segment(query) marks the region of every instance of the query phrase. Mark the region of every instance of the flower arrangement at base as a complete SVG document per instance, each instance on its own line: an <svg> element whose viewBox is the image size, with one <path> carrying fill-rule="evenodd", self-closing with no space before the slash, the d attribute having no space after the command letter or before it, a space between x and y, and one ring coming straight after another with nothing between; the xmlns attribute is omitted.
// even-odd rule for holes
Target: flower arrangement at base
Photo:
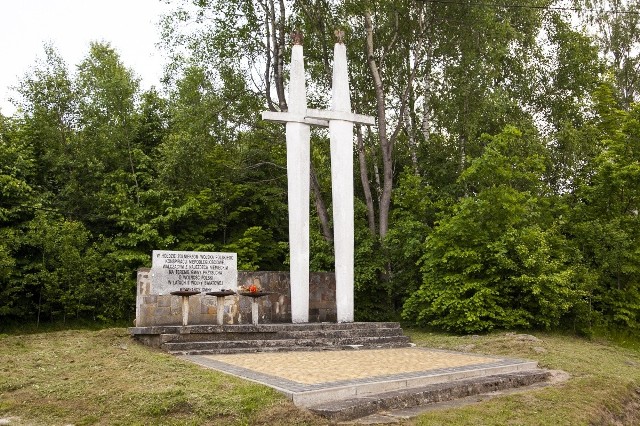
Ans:
<svg viewBox="0 0 640 426"><path fill-rule="evenodd" d="M261 291L261 287L260 286L255 284L251 284L251 285L240 286L241 291L246 292L253 293L257 293Z"/></svg>

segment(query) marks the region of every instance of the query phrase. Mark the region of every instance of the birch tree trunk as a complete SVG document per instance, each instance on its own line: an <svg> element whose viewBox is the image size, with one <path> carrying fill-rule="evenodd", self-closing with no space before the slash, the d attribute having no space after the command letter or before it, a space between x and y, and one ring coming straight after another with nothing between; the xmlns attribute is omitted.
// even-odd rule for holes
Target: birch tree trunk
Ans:
<svg viewBox="0 0 640 426"><path fill-rule="evenodd" d="M316 209L320 223L323 236L327 242L333 242L333 231L330 226L330 221L328 211L322 197L321 189L312 163L310 169L311 179L310 177L311 186L314 196Z"/></svg>
<svg viewBox="0 0 640 426"><path fill-rule="evenodd" d="M382 191L380 199L379 214L379 236L383 240L388 231L393 178L393 164L392 160L393 148L393 141L388 136L386 124L386 116L384 88L379 68L374 55L373 29L371 16L371 12L367 10L365 16L367 62L374 82L378 123L378 130L382 157L383 173Z"/></svg>
<svg viewBox="0 0 640 426"><path fill-rule="evenodd" d="M368 224L371 235L376 236L375 210L368 175L366 158L363 138L361 126L356 126L357 144L358 156L359 162L360 176L366 203Z"/></svg>

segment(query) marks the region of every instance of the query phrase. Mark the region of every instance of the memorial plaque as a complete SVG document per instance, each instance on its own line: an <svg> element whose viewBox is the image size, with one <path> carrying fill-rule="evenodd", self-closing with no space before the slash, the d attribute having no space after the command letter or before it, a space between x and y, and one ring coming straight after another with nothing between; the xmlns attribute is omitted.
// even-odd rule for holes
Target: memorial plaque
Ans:
<svg viewBox="0 0 640 426"><path fill-rule="evenodd" d="M202 252L184 251L172 251L154 250L152 255L151 282L151 294L168 294L173 291L188 290L207 292L219 291L223 289L237 291L237 253Z"/></svg>

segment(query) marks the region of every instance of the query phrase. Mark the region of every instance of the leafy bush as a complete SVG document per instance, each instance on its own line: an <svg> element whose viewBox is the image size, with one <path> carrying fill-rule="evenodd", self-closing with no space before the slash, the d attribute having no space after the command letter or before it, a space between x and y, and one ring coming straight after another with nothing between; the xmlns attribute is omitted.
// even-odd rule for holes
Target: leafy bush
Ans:
<svg viewBox="0 0 640 426"><path fill-rule="evenodd" d="M405 302L403 318L423 325L427 324L458 332L479 332L495 328L530 327L555 327L580 296L580 287L576 281L576 272L571 264L577 254L560 231L560 221L553 216L553 198L546 196L542 175L544 160L541 147L536 139L525 137L516 129L508 128L498 136L491 138L484 155L475 161L462 177L462 182L478 191L478 195L463 197L454 208L452 213L438 222L432 233L426 240L420 261L423 281L419 289Z"/></svg>

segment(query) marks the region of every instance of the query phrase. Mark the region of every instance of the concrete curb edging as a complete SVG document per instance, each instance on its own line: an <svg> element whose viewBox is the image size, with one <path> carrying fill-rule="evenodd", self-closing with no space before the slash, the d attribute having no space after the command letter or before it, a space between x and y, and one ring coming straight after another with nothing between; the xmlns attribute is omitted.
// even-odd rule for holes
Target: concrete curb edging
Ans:
<svg viewBox="0 0 640 426"><path fill-rule="evenodd" d="M411 388L325 403L309 407L309 410L332 421L347 421L367 416L385 410L402 409L458 399L478 394L526 386L546 380L551 374L547 371L537 369L533 370L475 378L443 383L437 383L418 388Z"/></svg>

